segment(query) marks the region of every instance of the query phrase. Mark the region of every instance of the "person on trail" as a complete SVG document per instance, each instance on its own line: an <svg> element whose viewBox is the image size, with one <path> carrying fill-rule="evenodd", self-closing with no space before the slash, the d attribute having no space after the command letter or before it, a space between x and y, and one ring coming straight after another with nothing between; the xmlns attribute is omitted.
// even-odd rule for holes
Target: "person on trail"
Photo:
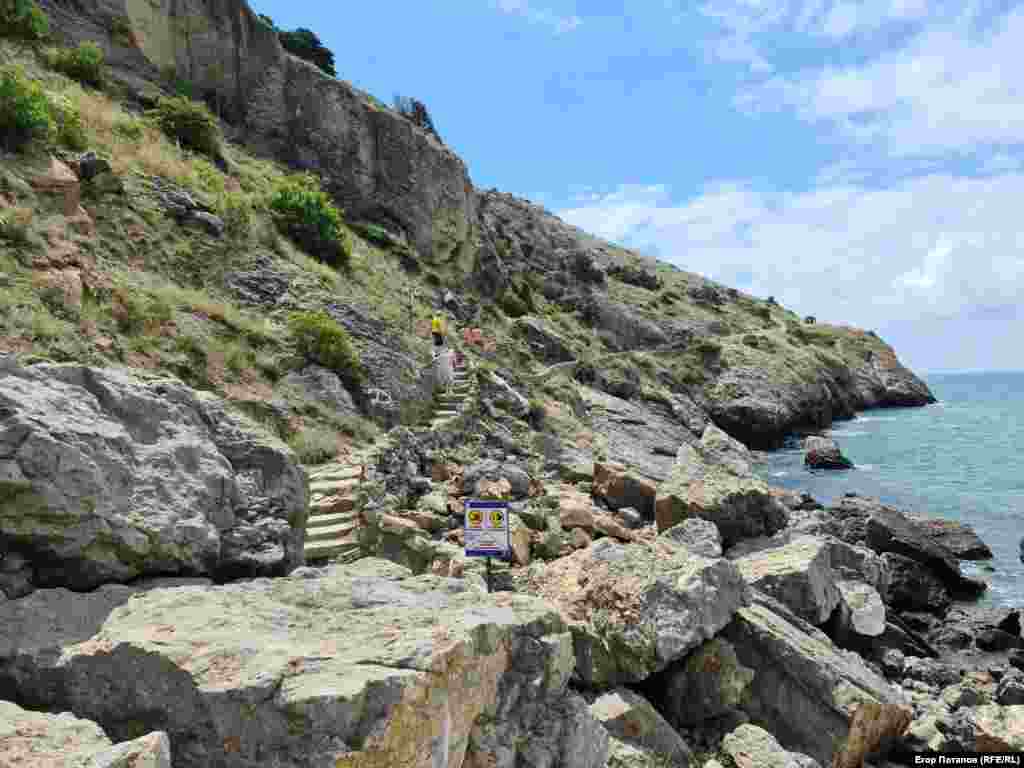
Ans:
<svg viewBox="0 0 1024 768"><path fill-rule="evenodd" d="M431 327L432 334L434 341L434 345L437 352L444 344L444 323L442 317L439 315L435 315L432 320Z"/></svg>

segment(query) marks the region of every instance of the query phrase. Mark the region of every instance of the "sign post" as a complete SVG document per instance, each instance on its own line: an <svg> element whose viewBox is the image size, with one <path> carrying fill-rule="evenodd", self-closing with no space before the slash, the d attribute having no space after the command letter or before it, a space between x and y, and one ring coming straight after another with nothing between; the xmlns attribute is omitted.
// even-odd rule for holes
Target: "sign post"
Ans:
<svg viewBox="0 0 1024 768"><path fill-rule="evenodd" d="M465 504L465 524L464 533L466 557L486 557L487 590L491 592L491 558L508 559L510 551L510 534L508 502L485 500L467 500Z"/></svg>

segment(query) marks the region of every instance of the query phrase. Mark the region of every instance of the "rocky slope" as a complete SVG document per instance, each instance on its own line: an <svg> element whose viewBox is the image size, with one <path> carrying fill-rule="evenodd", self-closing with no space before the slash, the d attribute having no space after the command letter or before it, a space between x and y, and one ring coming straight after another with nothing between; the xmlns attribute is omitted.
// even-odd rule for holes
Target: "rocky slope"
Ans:
<svg viewBox="0 0 1024 768"><path fill-rule="evenodd" d="M887 755L931 749L1020 749L1024 738L1024 650L1019 615L982 617L965 603L984 587L960 574L958 559L986 553L973 534L853 497L829 507L776 490L755 476L750 450L870 407L926 404L933 396L877 336L850 328L803 323L793 312L588 236L527 201L472 188L461 160L432 136L369 97L290 56L243 2L43 1L57 36L100 41L117 85L86 92L55 73L29 47L0 45L49 95L86 116L86 140L105 162L49 139L0 159L0 377L0 715L0 763L243 767L267 765L432 768L734 768L751 765L883 765ZM345 276L317 261L277 231L265 198L295 167L318 171L345 210L353 257ZM172 68L223 114L230 142L211 163L172 144L132 111L150 102ZM447 311L476 395L457 416L430 425L429 314ZM490 574L462 554L463 501L481 495L510 501L513 559ZM292 323L298 310L323 309L331 339L348 339L368 372L361 386L344 367L309 354ZM310 504L320 517L344 516L346 563L302 563Z"/></svg>

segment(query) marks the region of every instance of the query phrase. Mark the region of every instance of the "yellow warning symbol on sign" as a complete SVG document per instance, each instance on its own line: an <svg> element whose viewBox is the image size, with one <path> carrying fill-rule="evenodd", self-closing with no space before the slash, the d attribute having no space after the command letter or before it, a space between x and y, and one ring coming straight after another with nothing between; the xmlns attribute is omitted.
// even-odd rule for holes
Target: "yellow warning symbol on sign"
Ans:
<svg viewBox="0 0 1024 768"><path fill-rule="evenodd" d="M477 509L470 509L467 514L467 518L470 526L476 528L481 527L483 520L483 516L481 511Z"/></svg>
<svg viewBox="0 0 1024 768"><path fill-rule="evenodd" d="M493 528L502 528L504 523L504 511L500 509L493 509L490 514L490 520Z"/></svg>

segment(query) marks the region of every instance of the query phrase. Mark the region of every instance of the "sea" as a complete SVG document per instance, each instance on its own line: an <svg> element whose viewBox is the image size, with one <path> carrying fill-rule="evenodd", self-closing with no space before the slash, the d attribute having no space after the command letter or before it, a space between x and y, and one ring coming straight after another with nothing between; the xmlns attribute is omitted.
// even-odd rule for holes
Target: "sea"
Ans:
<svg viewBox="0 0 1024 768"><path fill-rule="evenodd" d="M995 558L987 564L962 562L962 572L990 584L982 603L994 607L1024 608L1024 565L1020 560L1019 542L1024 534L1024 371L931 374L923 377L939 402L920 408L878 409L859 414L854 420L837 422L827 432L857 467L847 471L812 471L804 467L799 437L790 439L780 450L759 454L758 473L772 485L800 492L806 491L825 505L849 492L875 497L900 510L969 523L993 552Z"/></svg>

